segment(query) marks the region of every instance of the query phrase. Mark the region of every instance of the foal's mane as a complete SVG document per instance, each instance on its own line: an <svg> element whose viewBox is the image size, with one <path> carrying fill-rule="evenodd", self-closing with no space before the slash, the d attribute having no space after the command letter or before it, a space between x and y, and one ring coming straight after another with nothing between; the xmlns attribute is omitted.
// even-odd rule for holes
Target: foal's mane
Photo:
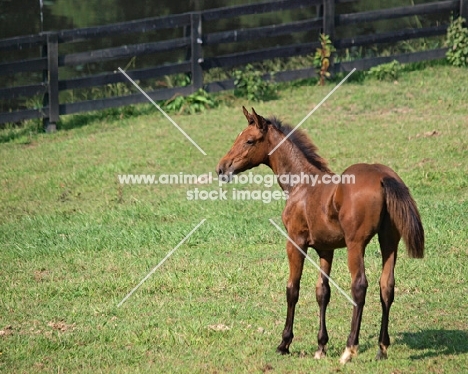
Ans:
<svg viewBox="0 0 468 374"><path fill-rule="evenodd" d="M326 160L317 154L318 149L312 142L308 137L306 133L302 130L298 129L291 134L288 139L290 141L298 148L305 157L307 161L316 167L321 171L331 173L331 171L328 167ZM294 129L291 125L282 123L283 122L274 116L266 119L267 124L271 125L286 136Z"/></svg>

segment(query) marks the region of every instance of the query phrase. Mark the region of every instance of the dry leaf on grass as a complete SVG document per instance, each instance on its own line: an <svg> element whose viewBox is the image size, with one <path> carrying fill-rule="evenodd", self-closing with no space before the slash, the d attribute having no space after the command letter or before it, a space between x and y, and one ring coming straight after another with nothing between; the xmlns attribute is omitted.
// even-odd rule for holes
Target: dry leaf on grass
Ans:
<svg viewBox="0 0 468 374"><path fill-rule="evenodd" d="M5 327L1 330L0 331L0 336L8 336L13 334L13 329L11 325L9 325Z"/></svg>
<svg viewBox="0 0 468 374"><path fill-rule="evenodd" d="M422 135L425 137L439 136L440 134L440 132L436 130L431 130L433 131L426 132Z"/></svg>
<svg viewBox="0 0 468 374"><path fill-rule="evenodd" d="M48 326L55 330L57 330L63 332L70 330L74 330L75 326L75 323L71 324L67 324L63 321L54 322L52 321L48 323Z"/></svg>
<svg viewBox="0 0 468 374"><path fill-rule="evenodd" d="M208 328L214 331L226 331L230 330L230 327L223 324L217 324L213 325L209 325Z"/></svg>
<svg viewBox="0 0 468 374"><path fill-rule="evenodd" d="M408 139L410 140L416 138L424 137L425 138L429 137L433 137L441 135L441 132L436 130L432 130L432 131L425 132L421 134L422 133L419 133L414 136L410 136Z"/></svg>
<svg viewBox="0 0 468 374"><path fill-rule="evenodd" d="M34 271L34 278L36 282L40 282L42 281L48 276L49 272L45 269L42 269Z"/></svg>

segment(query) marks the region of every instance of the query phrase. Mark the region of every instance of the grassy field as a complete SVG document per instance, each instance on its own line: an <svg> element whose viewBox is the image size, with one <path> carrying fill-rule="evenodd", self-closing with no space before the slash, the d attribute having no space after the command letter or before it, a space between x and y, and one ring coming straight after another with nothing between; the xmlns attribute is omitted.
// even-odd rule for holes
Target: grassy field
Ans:
<svg viewBox="0 0 468 374"><path fill-rule="evenodd" d="M204 373L242 372L305 373L459 373L468 367L468 104L468 70L438 66L405 74L396 82L369 81L345 84L301 126L310 135L336 173L355 162L381 162L394 168L409 186L419 206L426 233L426 257L422 260L409 260L401 244L396 271L396 298L391 314L389 360L374 362L380 323L379 281L381 260L376 240L371 241L365 257L369 288L361 332L359 356L343 368L338 362L350 330L351 304L333 288L328 317L330 340L327 359L314 361L319 312L315 301L316 269L306 263L290 356L278 356L274 351L280 340L286 311L285 288L288 271L284 239L268 220L279 222L284 201L187 201L187 190L218 190L217 185L119 185L118 174L146 174L213 173L217 162L246 124L240 105L253 106L241 100L203 114L172 117L208 153L205 157L156 111L141 116L90 115L65 118L61 131L51 135L29 134L1 131L0 158L0 371L11 373L50 372L121 373L125 372ZM302 86L281 89L278 100L253 105L259 114L276 115L295 126L331 89L331 87ZM116 307L125 295L204 218L205 223L120 307ZM336 251L332 278L349 293L350 278L346 264L346 249ZM233 188L259 189L259 185L228 185L229 194Z"/></svg>

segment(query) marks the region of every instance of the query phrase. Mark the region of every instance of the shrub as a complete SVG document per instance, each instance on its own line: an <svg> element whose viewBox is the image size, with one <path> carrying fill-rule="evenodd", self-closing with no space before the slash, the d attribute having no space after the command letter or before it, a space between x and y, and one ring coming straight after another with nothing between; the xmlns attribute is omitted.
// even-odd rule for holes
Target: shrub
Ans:
<svg viewBox="0 0 468 374"><path fill-rule="evenodd" d="M202 112L209 108L216 107L218 103L214 97L202 89L199 89L198 91L188 96L177 95L169 100L163 103L163 108L169 112L173 112L191 114Z"/></svg>
<svg viewBox="0 0 468 374"><path fill-rule="evenodd" d="M331 75L328 69L330 65L330 60L332 52L335 52L336 50L331 41L329 35L321 34L319 38L320 43L322 48L317 48L314 59L314 66L319 72L319 80L318 84L322 86L325 84L325 78L327 78Z"/></svg>
<svg viewBox="0 0 468 374"><path fill-rule="evenodd" d="M368 75L382 81L384 80L391 81L397 80L400 72L401 72L402 68L401 64L398 61L394 60L392 62L379 65L371 68L369 71Z"/></svg>
<svg viewBox="0 0 468 374"><path fill-rule="evenodd" d="M466 26L466 19L460 17L452 21L447 31L447 39L446 43L449 49L446 54L447 59L452 65L460 67L464 67L468 66L468 29Z"/></svg>
<svg viewBox="0 0 468 374"><path fill-rule="evenodd" d="M264 80L262 72L254 68L251 64L247 64L244 69L234 71L233 75L235 80L234 81L235 87L234 94L238 97L244 97L251 101L260 101L273 99L277 97L275 87L275 82Z"/></svg>

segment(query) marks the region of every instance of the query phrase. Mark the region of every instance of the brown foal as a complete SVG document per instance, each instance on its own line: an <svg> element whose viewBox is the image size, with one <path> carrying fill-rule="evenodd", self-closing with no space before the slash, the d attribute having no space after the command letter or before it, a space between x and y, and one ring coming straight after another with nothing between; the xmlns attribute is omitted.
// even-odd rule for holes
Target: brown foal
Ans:
<svg viewBox="0 0 468 374"><path fill-rule="evenodd" d="M365 273L364 260L365 248L373 236L377 233L382 255L382 273L380 279L380 297L382 309L382 316L377 359L387 358L387 349L390 344L388 331L389 311L394 299L394 270L400 238L404 239L409 257L422 258L424 253L424 232L418 209L407 187L396 173L388 167L380 164L355 164L346 169L342 176L355 177L346 179L355 183L344 183L342 177L340 183L326 183L337 180L338 176L331 172L325 160L316 153L317 149L302 131L294 131L272 154L271 151L293 130L289 125L285 125L275 118L266 119L256 113L253 107L251 115L244 107L242 108L249 125L238 136L229 152L221 159L217 167L217 172L220 177L229 179L233 175L262 164L269 166L276 176L290 176L290 178L278 178L279 185L289 195L281 218L290 238L306 253L309 246L315 249L320 259L320 267L326 275L330 274L335 248L348 247L348 267L351 274L351 290L354 303L350 333L340 362L344 364L357 354L361 321L368 284ZM295 307L299 297L300 282L304 263L304 256L289 240L286 245L290 271L286 290L287 302L287 316L281 342L276 351L286 355L293 338L293 327ZM325 315L330 298L330 286L327 278L320 272L316 287L316 298L320 311L320 326L318 334L318 349L315 354L315 358L325 357L328 338ZM309 183L293 183L292 175L302 175L314 176L318 182L313 186Z"/></svg>

